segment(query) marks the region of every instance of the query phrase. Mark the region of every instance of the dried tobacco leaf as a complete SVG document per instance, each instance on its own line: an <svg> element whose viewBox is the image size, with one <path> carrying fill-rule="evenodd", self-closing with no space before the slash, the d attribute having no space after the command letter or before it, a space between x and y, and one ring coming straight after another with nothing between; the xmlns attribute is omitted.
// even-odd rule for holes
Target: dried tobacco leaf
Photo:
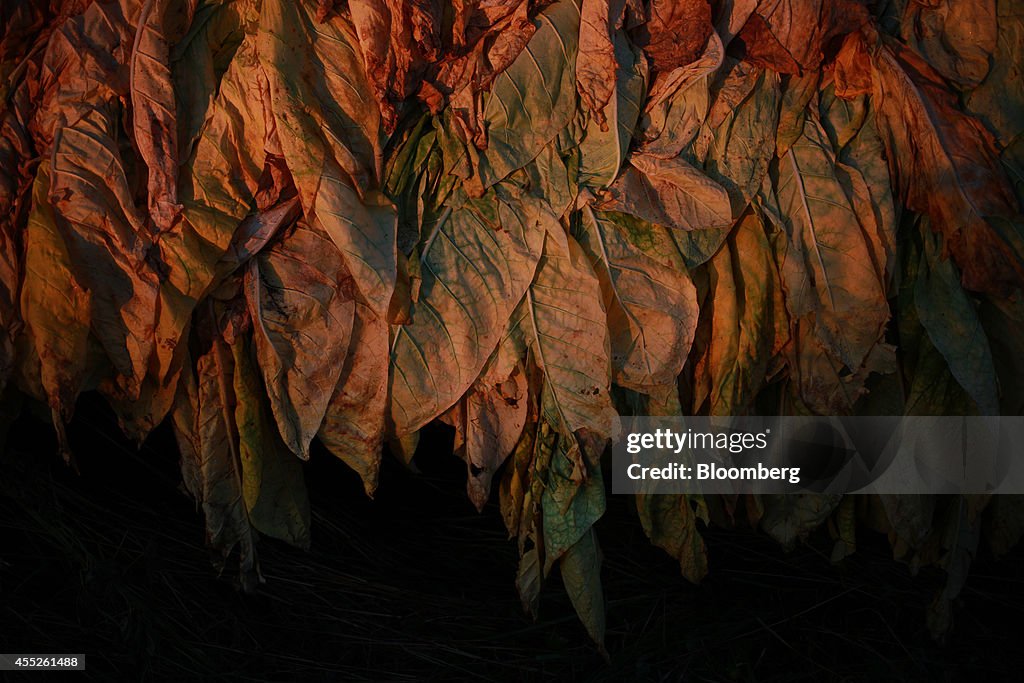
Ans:
<svg viewBox="0 0 1024 683"><path fill-rule="evenodd" d="M771 361L788 341L789 325L780 279L772 256L772 248L762 222L757 213L750 213L741 219L724 247L708 264L709 288L708 305L711 309L711 326L705 352L698 363L697 374L708 379L705 391L699 384L694 396L694 410L699 412L706 399L710 415L747 415L758 391L767 380Z"/></svg>
<svg viewBox="0 0 1024 683"><path fill-rule="evenodd" d="M182 29L190 24L197 0L186 0L183 6L176 6L175 0L148 0L143 5L136 23L135 38L129 63L129 72L135 142L149 170L148 190L150 215L158 232L170 230L183 208L177 201L176 182L179 161L177 144L176 101L170 66L170 45L178 40L174 30L174 21L168 16L174 9L186 15L177 23Z"/></svg>
<svg viewBox="0 0 1024 683"><path fill-rule="evenodd" d="M913 1L905 3L901 23L901 33L904 41L923 57L931 66L947 80L965 89L973 88L982 82L988 72L992 54L995 50L997 41L996 0L974 0L967 2L960 0L932 0L928 2Z"/></svg>
<svg viewBox="0 0 1024 683"><path fill-rule="evenodd" d="M461 208L448 209L422 247L420 269L423 277L416 303L412 307L412 321L397 330L392 346L391 413L397 434L406 434L423 426L453 405L477 379L535 274L546 230L562 230L544 204L529 199L509 197L503 188L494 189L482 198L467 200Z"/></svg>
<svg viewBox="0 0 1024 683"><path fill-rule="evenodd" d="M1019 257L994 227L993 221L1013 219L1019 215L1019 208L1002 170L993 136L980 122L956 109L956 97L948 92L937 75L925 62L905 48L887 39L883 39L871 48L873 68L873 99L888 154L891 173L897 184L900 197L909 209L929 214L934 229L940 230L945 237L944 249L952 254L962 272L962 285L969 290L999 294L1020 286L1024 275Z"/></svg>
<svg viewBox="0 0 1024 683"><path fill-rule="evenodd" d="M601 209L634 215L648 222L680 230L707 230L729 226L732 222L730 201L726 190L681 158L663 160L641 154L632 154L630 164L608 190L607 197L600 205Z"/></svg>
<svg viewBox="0 0 1024 683"><path fill-rule="evenodd" d="M217 312L211 303L206 317L207 333L213 335L207 350L196 359L195 373L191 368L181 376L173 413L173 424L182 459L182 473L186 487L202 508L206 519L208 544L220 554L220 564L225 563L235 547L239 548L239 573L243 586L250 590L262 580L255 553L255 536L245 503L243 478L234 412L235 399L233 386L234 356L221 335L224 331L216 320Z"/></svg>
<svg viewBox="0 0 1024 683"><path fill-rule="evenodd" d="M341 253L324 233L300 221L284 238L249 262L245 280L246 299L252 321L257 356L278 428L288 447L301 459L308 459L310 443L319 429L341 374L348 350L355 311L353 279L345 267Z"/></svg>
<svg viewBox="0 0 1024 683"><path fill-rule="evenodd" d="M600 458L617 430L616 409L645 413L994 414L1020 411L1024 172L1019 68L1021 12L1019 0L859 2L596 0L351 0L70 0L6 3L0 15L0 385L5 407L19 402L11 386L48 406L66 457L65 427L80 392L97 388L112 406L124 431L139 442L171 413L187 488L205 510L210 543L224 563L238 547L242 582L250 589L260 580L254 547L259 532L306 547L310 514L300 458L309 457L314 437L358 473L369 496L377 488L383 444L411 467L420 428L437 418L454 426L471 501L482 510L501 467L501 514L520 551L516 585L526 610L536 614L543 580L558 563L568 595L595 643L603 642L604 611L595 523L606 510ZM828 522L838 559L855 550L858 520L889 534L897 559L946 568L949 579L930 612L933 628L947 627L981 530L1001 553L1020 536L1014 506L995 505L980 519L988 498L637 497L642 526L694 582L707 572L707 554L696 521L732 524L744 518L789 547Z"/></svg>
<svg viewBox="0 0 1024 683"><path fill-rule="evenodd" d="M779 265L786 291L786 302L793 319L811 317L816 334L832 355L853 371L860 368L874 345L879 341L889 316L883 284L872 262L873 250L839 179L834 157L824 132L816 116L808 116L801 136L779 161L778 180L775 189L782 226L789 241Z"/></svg>
<svg viewBox="0 0 1024 683"><path fill-rule="evenodd" d="M611 337L611 352L615 384L645 393L667 386L674 386L683 366L693 340L698 314L696 292L679 255L657 249L666 245L674 251L671 239L663 234L659 240L646 233L627 216L592 210L589 206L582 209L580 241L590 260L601 284ZM659 226L650 226L650 231L665 231Z"/></svg>

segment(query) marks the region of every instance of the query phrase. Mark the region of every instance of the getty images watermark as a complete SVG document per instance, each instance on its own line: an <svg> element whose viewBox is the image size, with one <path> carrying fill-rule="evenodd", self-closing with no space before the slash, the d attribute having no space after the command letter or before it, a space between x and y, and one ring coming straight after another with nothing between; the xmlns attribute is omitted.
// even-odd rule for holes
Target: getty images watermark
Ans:
<svg viewBox="0 0 1024 683"><path fill-rule="evenodd" d="M945 417L622 417L620 435L613 448L613 492L657 494L700 493L819 493L934 494L1024 493L1024 430L1024 418L991 416Z"/></svg>

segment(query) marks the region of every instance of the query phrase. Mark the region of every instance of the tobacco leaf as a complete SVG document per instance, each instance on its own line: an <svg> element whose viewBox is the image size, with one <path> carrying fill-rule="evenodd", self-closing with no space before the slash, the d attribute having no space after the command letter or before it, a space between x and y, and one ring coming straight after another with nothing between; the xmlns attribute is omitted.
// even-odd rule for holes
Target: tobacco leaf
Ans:
<svg viewBox="0 0 1024 683"><path fill-rule="evenodd" d="M187 160L196 143L202 126L216 96L221 81L244 35L239 3L215 0L210 2L200 2L196 7L185 35L171 45L168 59L174 93L177 145L180 162Z"/></svg>
<svg viewBox="0 0 1024 683"><path fill-rule="evenodd" d="M306 4L269 0L262 5L259 38L259 57L269 81L270 101L286 163L294 179L307 219L325 231L338 246L362 296L379 316L386 317L397 281L396 217L393 205L376 190L383 174L379 111L365 104L370 91L353 48L357 44L351 28L341 16L332 16L326 23L316 24Z"/></svg>
<svg viewBox="0 0 1024 683"><path fill-rule="evenodd" d="M825 48L834 37L845 35L858 29L870 21L870 16L864 4L858 0L772 0L759 3L756 11L749 18L737 37L745 49L744 59L781 73L797 74L818 69L823 61Z"/></svg>
<svg viewBox="0 0 1024 683"><path fill-rule="evenodd" d="M842 495L806 494L790 494L788 495L768 495L760 496L764 509L764 514L760 521L760 529L786 549L791 550L797 542L805 540L808 535L822 524L836 508L842 499Z"/></svg>
<svg viewBox="0 0 1024 683"><path fill-rule="evenodd" d="M562 555L559 567L562 579L571 602L591 638L604 653L605 615L604 597L600 575L600 571L602 559L595 532L592 528Z"/></svg>
<svg viewBox="0 0 1024 683"><path fill-rule="evenodd" d="M527 196L515 198L506 187L498 187L480 199L468 199L460 208L448 208L421 249L419 297L411 308L412 321L396 330L391 355L391 418L399 435L413 432L455 404L476 379L497 345L513 312L534 277L546 230L562 231L555 218L543 204Z"/></svg>
<svg viewBox="0 0 1024 683"><path fill-rule="evenodd" d="M77 274L89 292L91 303L91 328L115 368L118 386L115 392L129 399L137 397L154 345L153 329L158 285L156 273L149 266L146 255L149 245L143 221L131 198L129 182L115 143L116 109L96 109L82 116L73 124L62 128L52 151L50 198L55 212L68 227L64 234L70 256Z"/></svg>
<svg viewBox="0 0 1024 683"><path fill-rule="evenodd" d="M464 398L464 455L467 465L467 491L471 500L481 512L489 497L492 478L519 442L528 418L528 385L518 346L509 337L499 346L479 378Z"/></svg>
<svg viewBox="0 0 1024 683"><path fill-rule="evenodd" d="M889 40L882 39L871 48L873 68L873 103L900 199L908 208L930 215L932 227L945 235L944 250L950 252L962 272L962 284L967 289L998 294L1019 286L1022 280L1020 258L993 225L995 221L1012 219L1019 214L1019 208L1000 164L994 138L977 120L957 110L955 96L946 91L937 74L922 60L907 49Z"/></svg>
<svg viewBox="0 0 1024 683"><path fill-rule="evenodd" d="M608 317L614 378L617 385L645 393L674 384L681 371L693 340L698 314L696 292L680 256L657 248L662 245L672 246L671 238L663 234L659 240L644 232L628 216L592 210L588 205L582 211L579 239L600 281ZM651 231L666 231L659 226L649 226Z"/></svg>
<svg viewBox="0 0 1024 683"><path fill-rule="evenodd" d="M310 543L310 510L302 466L278 433L272 412L266 402L266 389L260 378L258 369L254 360L255 350L248 339L239 338L231 346L233 362L234 422L238 432L238 446L242 484L242 494L251 525L261 533L307 549Z"/></svg>
<svg viewBox="0 0 1024 683"><path fill-rule="evenodd" d="M682 574L689 582L698 583L708 574L707 549L697 527L698 514L692 506L692 502L697 502L700 507L703 503L699 497L680 495L650 495L636 494L637 509L644 530L651 542L664 550L679 561ZM703 520L706 525L708 520L705 510Z"/></svg>
<svg viewBox="0 0 1024 683"><path fill-rule="evenodd" d="M718 0L714 3L715 25L715 31L721 38L722 43L727 46L737 35L757 8L760 0Z"/></svg>
<svg viewBox="0 0 1024 683"><path fill-rule="evenodd" d="M571 441L574 434L585 431L603 451L604 441L614 435L616 413L610 398L612 364L609 333L599 280L579 245L572 237L548 234L545 239L543 255L537 267L536 274L514 319L513 329L518 326L539 368L546 378L545 391L549 392L550 420ZM599 456L592 447L587 449L590 457Z"/></svg>
<svg viewBox="0 0 1024 683"><path fill-rule="evenodd" d="M574 438L560 436L550 458L540 495L544 549L543 574L547 575L556 562L563 558L582 539L591 532L591 528L604 513L606 508L605 492L600 466L596 463L580 464L579 447ZM582 481L579 471L582 466L587 469Z"/></svg>
<svg viewBox="0 0 1024 683"><path fill-rule="evenodd" d="M279 431L288 447L302 459L309 459L309 445L319 429L343 368L353 326L355 286L339 251L322 231L301 221L275 244L250 262L245 277L246 298L253 324L253 334L259 364Z"/></svg>
<svg viewBox="0 0 1024 683"><path fill-rule="evenodd" d="M72 264L92 303L91 330L116 369L106 389L110 394L136 398L153 348L153 316L158 278L145 260L152 245L144 214L136 205L132 156L119 144L119 124L127 85L112 54L128 39L129 19L118 5L97 3L59 27L44 57L37 87L41 103L30 126L38 153L50 159L49 195L54 212L69 229L62 231ZM82 98L83 90L96 93L90 98Z"/></svg>
<svg viewBox="0 0 1024 683"><path fill-rule="evenodd" d="M711 24L711 7L707 0L652 0L648 8L648 19L631 33L638 46L642 48L650 61L654 79L653 88L658 88L660 81L674 70L691 64L701 55L713 31Z"/></svg>
<svg viewBox="0 0 1024 683"><path fill-rule="evenodd" d="M604 109L604 116L610 123L603 126L596 117L591 117L579 146L580 160L578 173L580 184L599 190L611 185L618 175L628 153L641 112L646 89L647 71L646 62L641 54L629 42L623 30L616 30L613 35L615 64L613 91Z"/></svg>
<svg viewBox="0 0 1024 683"><path fill-rule="evenodd" d="M699 361L696 374L708 380L706 395L695 389L694 410L698 409L708 399L708 413L712 415L747 415L757 393L768 376L771 362L788 340L789 324L778 273L772 256L772 248L760 217L752 212L742 218L730 236L725 246L708 264L709 290L708 305L711 309L710 331L704 356Z"/></svg>
<svg viewBox="0 0 1024 683"><path fill-rule="evenodd" d="M464 126L457 109L448 127L463 136L457 158L445 161L448 168L458 162L468 166L458 174L467 179L473 194L478 195L533 159L564 129L575 114L577 98L575 80L580 24L580 6L573 0L560 0L548 7L532 22L537 28L520 54L494 80L491 90L482 98L480 131L486 131L486 148L477 150L471 139L475 137L473 129L462 134Z"/></svg>
<svg viewBox="0 0 1024 683"><path fill-rule="evenodd" d="M693 140L708 114L711 103L712 81L723 64L724 48L716 33L712 33L703 52L697 60L666 73L651 87L640 123L641 131L642 151L651 156L668 159L678 156Z"/></svg>
<svg viewBox="0 0 1024 683"><path fill-rule="evenodd" d="M171 228L183 209L177 200L176 183L179 159L176 114L176 100L170 65L170 46L180 38L174 28L175 21L167 15L174 11L184 14L177 23L179 27L188 26L198 0L186 0L182 3L171 0L147 0L142 6L135 26L135 37L129 62L129 83L132 106L132 120L135 143L149 171L148 188L149 212L158 233Z"/></svg>
<svg viewBox="0 0 1024 683"><path fill-rule="evenodd" d="M781 158L787 153L790 147L803 133L805 122L805 114L818 92L821 75L817 72L806 72L801 75L787 76L783 78L782 95L778 121L775 134L776 142L776 154Z"/></svg>
<svg viewBox="0 0 1024 683"><path fill-rule="evenodd" d="M0 327L3 331L0 335L0 393L3 391L14 368L15 349L22 327L19 300L25 258L22 250L35 178L26 165L32 154L30 136L26 128L25 118L27 82L23 81L12 98L13 102L9 110L0 113Z"/></svg>
<svg viewBox="0 0 1024 683"><path fill-rule="evenodd" d="M761 186L768 171L769 163L774 155L774 134L778 127L780 100L780 87L778 75L766 70L748 70L741 66L737 66L729 71L717 92L708 121L702 128L695 150L706 174L724 187L729 194L732 216L737 218L741 215ZM749 92L743 93L741 101L735 101L735 96L752 75L755 79Z"/></svg>
<svg viewBox="0 0 1024 683"><path fill-rule="evenodd" d="M387 408L388 370L388 356L379 349L388 347L388 325L363 303L357 301L349 348L336 387L328 405L317 436L326 448L360 475L367 494L372 496L377 487Z"/></svg>
<svg viewBox="0 0 1024 683"><path fill-rule="evenodd" d="M1015 331L1024 328L1024 300L1008 301L999 300L982 302L978 310L993 357L1000 391L1000 415L1024 415L1024 385L1004 379L1021 376L1024 369L1024 339Z"/></svg>
<svg viewBox="0 0 1024 683"><path fill-rule="evenodd" d="M836 95L844 100L851 100L860 96L869 94L872 90L870 54L859 34L853 33L846 36L835 58L833 66L833 77Z"/></svg>
<svg viewBox="0 0 1024 683"><path fill-rule="evenodd" d="M948 81L964 89L970 89L981 83L988 72L992 55L996 51L997 37L996 0L975 0L969 3L958 0L930 0L926 2L914 1L906 2L901 20L901 34L905 42L917 52L940 74Z"/></svg>
<svg viewBox="0 0 1024 683"><path fill-rule="evenodd" d="M987 76L966 98L966 108L981 119L994 134L1002 147L1011 147L1024 130L1024 85L1020 76L1020 58L1021 46L1024 41L1024 5L1018 0L996 0L998 26L997 41ZM970 3L964 8L970 10Z"/></svg>
<svg viewBox="0 0 1024 683"><path fill-rule="evenodd" d="M182 355L176 351L198 301L230 271L232 264L222 267L220 262L232 245L235 232L252 210L267 156L266 149L271 134L264 116L265 88L261 88L254 35L247 35L239 47L225 73L179 186L179 199L184 206L183 218L170 230L160 235L159 244L161 261L166 266L166 276L161 281L157 310L154 360L150 372L154 395L159 398L174 393L173 379ZM158 420L160 411L153 410Z"/></svg>
<svg viewBox="0 0 1024 683"><path fill-rule="evenodd" d="M817 116L808 116L801 136L779 161L775 193L787 242L779 264L786 292L786 304L793 318L812 317L817 336L833 356L853 371L860 368L871 350L880 339L889 316L883 284L872 262L872 249L839 179L833 153Z"/></svg>
<svg viewBox="0 0 1024 683"><path fill-rule="evenodd" d="M648 222L679 230L691 231L726 227L732 224L731 208L728 195L724 188L681 158L666 160L635 153L629 159L630 164L615 183L609 189L606 197L599 205L600 209L632 214Z"/></svg>
<svg viewBox="0 0 1024 683"><path fill-rule="evenodd" d="M959 276L952 262L942 258L938 236L930 233L927 219L921 219L923 250L914 282L913 300L919 320L936 348L946 360L952 374L969 395L982 415L999 415L999 402L995 368L985 331L979 318L975 302L959 287Z"/></svg>
<svg viewBox="0 0 1024 683"><path fill-rule="evenodd" d="M581 0L579 39L579 53L576 62L576 87L585 108L602 131L608 131L608 126L604 112L605 108L615 93L616 75L619 66L614 41L615 30L621 23L621 14L624 9L623 0Z"/></svg>
<svg viewBox="0 0 1024 683"><path fill-rule="evenodd" d="M217 322L212 303L204 312L209 348L195 359L195 368L190 367L182 375L173 411L173 423L181 457L182 474L186 488L202 508L206 520L207 544L219 554L219 564L223 567L237 545L239 549L239 569L242 585L251 591L261 580L255 549L256 538L245 503L242 469L235 420L235 398L233 384L234 360L231 350L221 335L224 331L224 323Z"/></svg>
<svg viewBox="0 0 1024 683"><path fill-rule="evenodd" d="M842 147L838 156L837 173L866 232L875 264L887 284L892 279L896 269L897 234L902 208L895 199L888 165L885 160L885 146L869 108L865 113L865 119L856 132Z"/></svg>
<svg viewBox="0 0 1024 683"><path fill-rule="evenodd" d="M75 274L75 270L65 241L58 226L59 221L49 201L50 165L45 159L38 167L32 193L32 207L28 218L24 237L26 278L21 289L20 309L29 341L40 364L40 380L66 458L68 453L63 427L70 419L79 393L85 386L87 372L86 359L92 303L87 291Z"/></svg>

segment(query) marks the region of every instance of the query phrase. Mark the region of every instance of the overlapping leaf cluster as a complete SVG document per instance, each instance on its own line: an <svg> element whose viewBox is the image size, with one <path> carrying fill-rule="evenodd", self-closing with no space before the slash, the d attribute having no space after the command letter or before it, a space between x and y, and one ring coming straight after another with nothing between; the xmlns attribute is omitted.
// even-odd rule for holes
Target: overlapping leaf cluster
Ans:
<svg viewBox="0 0 1024 683"><path fill-rule="evenodd" d="M126 433L139 440L169 420L180 444L184 481L206 514L210 545L226 560L237 547L244 581L257 582L256 534L309 544L309 511L301 466L315 438L359 473L372 495L385 442L399 458L412 459L418 430L437 418L453 426L472 501L482 508L498 474L502 515L521 552L517 584L526 608L535 610L542 581L556 564L576 608L597 641L603 632L600 555L593 527L606 505L599 463L620 414L1019 414L1024 407L1022 347L1024 100L1020 71L1024 7L1018 0L728 0L318 0L12 0L0 12L0 96L0 383L47 406L60 439L80 393L97 389L112 405ZM837 558L853 550L858 518L890 534L898 558L946 566L952 578L933 611L941 628L985 524L997 552L1016 542L1024 516L1014 499L781 497L729 498L638 497L642 526L694 582L708 570L697 520L754 524L788 546L826 522L837 539Z"/></svg>

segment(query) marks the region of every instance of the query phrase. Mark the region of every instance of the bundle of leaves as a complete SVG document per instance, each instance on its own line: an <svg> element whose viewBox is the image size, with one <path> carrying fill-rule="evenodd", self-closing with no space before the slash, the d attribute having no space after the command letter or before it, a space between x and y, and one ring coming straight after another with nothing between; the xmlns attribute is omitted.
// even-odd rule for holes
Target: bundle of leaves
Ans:
<svg viewBox="0 0 1024 683"><path fill-rule="evenodd" d="M0 96L0 378L8 401L23 394L47 407L68 458L63 432L81 392L97 389L112 406L125 432L139 442L166 420L177 435L185 484L206 515L209 544L223 561L236 557L246 586L260 581L254 543L259 533L307 546L310 517L302 466L315 439L357 471L372 496L384 448L411 464L419 430L436 419L453 425L471 500L482 508L498 476L502 515L521 552L517 583L525 608L535 611L542 582L557 564L571 600L597 642L604 631L599 547L592 527L606 507L600 464L619 414L1019 414L1024 406L1024 312L1019 295L1024 272L1024 91L1019 72L1024 6L1019 0L722 0L451 0L11 0L0 11ZM951 579L932 610L936 630L944 628L983 529L997 554L1020 538L1024 516L1019 499L831 496L639 497L635 500L644 529L697 582L708 569L697 521L756 526L789 547L823 524L836 536L836 558L853 551L857 521L889 534L897 559L947 567Z"/></svg>

